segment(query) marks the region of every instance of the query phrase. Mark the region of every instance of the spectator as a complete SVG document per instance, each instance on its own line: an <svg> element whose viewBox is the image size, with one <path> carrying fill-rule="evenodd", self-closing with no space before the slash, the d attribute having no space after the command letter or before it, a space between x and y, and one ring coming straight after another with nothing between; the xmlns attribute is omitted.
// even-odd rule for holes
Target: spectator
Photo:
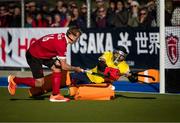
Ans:
<svg viewBox="0 0 180 123"><path fill-rule="evenodd" d="M76 5L75 1L71 0L68 5L68 13L71 14L72 14L72 12L74 8L78 8L77 3Z"/></svg>
<svg viewBox="0 0 180 123"><path fill-rule="evenodd" d="M56 4L56 8L51 12L53 17L55 14L59 14L61 17L62 11L62 10L64 2L62 0L58 0Z"/></svg>
<svg viewBox="0 0 180 123"><path fill-rule="evenodd" d="M27 13L31 15L32 15L33 19L35 19L37 14L37 12L36 3L32 1L26 4L26 15Z"/></svg>
<svg viewBox="0 0 180 123"><path fill-rule="evenodd" d="M51 27L61 27L61 16L59 14L55 14L54 17L54 23L51 24Z"/></svg>
<svg viewBox="0 0 180 123"><path fill-rule="evenodd" d="M63 21L65 18L67 21L67 17L68 9L67 4L63 4L62 9L61 17Z"/></svg>
<svg viewBox="0 0 180 123"><path fill-rule="evenodd" d="M10 14L7 9L3 4L1 7L0 5L0 27L9 27L10 21L11 23L11 18Z"/></svg>
<svg viewBox="0 0 180 123"><path fill-rule="evenodd" d="M95 11L99 8L105 6L105 1L103 0L95 0L96 4L96 8Z"/></svg>
<svg viewBox="0 0 180 123"><path fill-rule="evenodd" d="M132 1L131 4L131 11L129 13L128 22L128 26L133 27L138 27L139 21L137 20L139 20L138 16L139 8L139 3L136 1Z"/></svg>
<svg viewBox="0 0 180 123"><path fill-rule="evenodd" d="M48 16L49 12L49 8L47 4L46 3L42 3L42 5L40 7L40 12L43 13L43 18L47 18L45 17Z"/></svg>
<svg viewBox="0 0 180 123"><path fill-rule="evenodd" d="M172 17L173 5L171 0L166 0L165 3L165 26L172 26L171 19Z"/></svg>
<svg viewBox="0 0 180 123"><path fill-rule="evenodd" d="M53 27L65 27L66 23L66 19L62 20L61 16L59 14L55 14L54 17L54 23L50 26Z"/></svg>
<svg viewBox="0 0 180 123"><path fill-rule="evenodd" d="M125 8L123 0L118 0L116 5L117 7L115 14L115 16L112 20L112 24L116 27L126 27L127 26L128 18L128 12Z"/></svg>
<svg viewBox="0 0 180 123"><path fill-rule="evenodd" d="M107 20L108 26L111 26L109 27L113 26L112 20L114 19L116 7L116 1L114 0L110 0L108 9L107 10Z"/></svg>
<svg viewBox="0 0 180 123"><path fill-rule="evenodd" d="M99 28L103 28L107 27L107 20L106 15L106 11L105 7L100 7L97 12L96 23L96 27Z"/></svg>
<svg viewBox="0 0 180 123"><path fill-rule="evenodd" d="M156 0L149 0L146 6L148 9L149 17L150 17L152 21L151 26L155 27L156 25L157 27L157 22L156 17L157 19L157 15L156 10L157 12L156 5Z"/></svg>
<svg viewBox="0 0 180 123"><path fill-rule="evenodd" d="M72 16L71 20L69 24L69 26L76 26L81 28L85 28L86 26L85 22L81 19L79 15L79 11L78 8L73 8L72 12Z"/></svg>
<svg viewBox="0 0 180 123"><path fill-rule="evenodd" d="M125 2L124 0L125 7L128 12L132 11L131 10L131 3L135 0L126 0Z"/></svg>
<svg viewBox="0 0 180 123"><path fill-rule="evenodd" d="M92 10L91 17L91 26L94 27L96 26L96 22L95 21L97 18L98 13L98 9L101 7L104 7L105 5L105 1L103 0L95 0L95 6L96 6L94 10Z"/></svg>
<svg viewBox="0 0 180 123"><path fill-rule="evenodd" d="M15 9L15 4L13 3L9 3L8 7L7 8L10 16L13 16Z"/></svg>
<svg viewBox="0 0 180 123"><path fill-rule="evenodd" d="M145 7L143 8L141 8L139 12L139 27L143 27L148 28L146 27L151 27L151 19L148 13L148 9Z"/></svg>
<svg viewBox="0 0 180 123"><path fill-rule="evenodd" d="M56 6L53 12L58 13L62 12L62 5L65 3L61 0L59 0L56 2Z"/></svg>
<svg viewBox="0 0 180 123"><path fill-rule="evenodd" d="M81 5L80 12L80 20L81 18L84 24L84 27L87 27L87 7L86 3L84 3Z"/></svg>
<svg viewBox="0 0 180 123"><path fill-rule="evenodd" d="M25 27L33 27L33 23L36 23L32 21L34 21L34 20L32 16L32 15L29 14L26 16Z"/></svg>
<svg viewBox="0 0 180 123"><path fill-rule="evenodd" d="M53 22L53 20L51 14L47 14L45 18L47 22L47 27L51 27L51 26Z"/></svg>
<svg viewBox="0 0 180 123"><path fill-rule="evenodd" d="M35 27L47 27L47 21L43 18L43 14L40 12L38 12L36 16L36 18L34 22L33 20L32 26Z"/></svg>
<svg viewBox="0 0 180 123"><path fill-rule="evenodd" d="M69 26L72 19L72 14L68 13L67 12L66 19L67 20L65 26L66 27L68 27Z"/></svg>
<svg viewBox="0 0 180 123"><path fill-rule="evenodd" d="M15 7L12 20L10 24L10 27L21 27L21 11L19 7Z"/></svg>

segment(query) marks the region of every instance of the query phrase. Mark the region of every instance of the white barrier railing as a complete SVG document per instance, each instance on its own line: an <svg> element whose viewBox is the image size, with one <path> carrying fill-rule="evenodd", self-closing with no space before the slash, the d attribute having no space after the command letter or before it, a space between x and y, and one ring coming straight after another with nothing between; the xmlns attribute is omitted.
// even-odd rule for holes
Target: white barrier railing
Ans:
<svg viewBox="0 0 180 123"><path fill-rule="evenodd" d="M28 67L27 62L26 64L25 53L26 51L29 47L31 43L32 43L42 36L46 35L47 34L60 33L64 32L65 33L68 28L1 28L0 33L0 67ZM68 54L67 58L68 62L70 62L70 58ZM69 49L68 51L70 51ZM69 55L69 52L68 53Z"/></svg>

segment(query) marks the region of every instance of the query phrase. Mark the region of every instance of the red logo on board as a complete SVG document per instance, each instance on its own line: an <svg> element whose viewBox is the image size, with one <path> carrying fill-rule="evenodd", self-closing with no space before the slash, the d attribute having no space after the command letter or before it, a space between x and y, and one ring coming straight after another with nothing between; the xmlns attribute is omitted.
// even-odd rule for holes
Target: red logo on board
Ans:
<svg viewBox="0 0 180 123"><path fill-rule="evenodd" d="M179 55L178 44L179 40L177 36L173 36L171 33L171 35L166 37L166 44L167 54L170 61L173 65L178 61Z"/></svg>

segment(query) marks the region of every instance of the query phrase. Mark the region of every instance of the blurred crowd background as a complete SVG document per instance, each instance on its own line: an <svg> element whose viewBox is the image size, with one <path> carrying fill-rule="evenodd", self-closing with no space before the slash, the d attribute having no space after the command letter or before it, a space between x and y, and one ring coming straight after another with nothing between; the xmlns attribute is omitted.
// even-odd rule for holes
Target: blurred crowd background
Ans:
<svg viewBox="0 0 180 123"><path fill-rule="evenodd" d="M24 27L28 28L31 27L57 27L78 26L82 28L87 28L87 5L86 0L24 0L24 17L21 12L22 8L21 0L0 0L0 27L22 27L22 21L24 18ZM102 28L111 27L156 27L160 25L158 24L159 18L159 9L158 0L91 0L91 4L90 11L91 11L90 18L90 27ZM165 22L166 26L180 26L180 0L166 0L165 9Z"/></svg>

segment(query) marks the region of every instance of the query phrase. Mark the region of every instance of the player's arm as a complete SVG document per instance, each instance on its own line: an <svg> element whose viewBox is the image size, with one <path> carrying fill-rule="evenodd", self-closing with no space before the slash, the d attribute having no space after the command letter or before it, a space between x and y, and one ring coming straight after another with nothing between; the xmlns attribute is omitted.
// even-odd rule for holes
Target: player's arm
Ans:
<svg viewBox="0 0 180 123"><path fill-rule="evenodd" d="M69 65L69 63L68 65L65 58L60 59L62 58L55 57L54 60L54 64L55 66L60 68L64 70L71 71L81 72L84 70L82 68Z"/></svg>
<svg viewBox="0 0 180 123"><path fill-rule="evenodd" d="M107 66L106 61L105 59L100 57L98 60L97 66L98 72L104 72Z"/></svg>
<svg viewBox="0 0 180 123"><path fill-rule="evenodd" d="M67 65L66 59L60 59L61 68L64 70L72 71L81 72L83 71L83 69L79 67L72 66L68 64Z"/></svg>
<svg viewBox="0 0 180 123"><path fill-rule="evenodd" d="M122 73L120 74L123 76L127 78L129 78L127 79L131 82L136 82L137 80L137 74L136 73L131 71L128 64L124 64L124 70L123 68L124 71L121 70Z"/></svg>
<svg viewBox="0 0 180 123"><path fill-rule="evenodd" d="M104 52L98 59L97 67L98 71L99 72L104 73L105 70L107 66L106 62L107 52Z"/></svg>
<svg viewBox="0 0 180 123"><path fill-rule="evenodd" d="M128 72L123 76L127 77L130 82L137 82L138 81L138 77L136 73L131 71L129 72Z"/></svg>

